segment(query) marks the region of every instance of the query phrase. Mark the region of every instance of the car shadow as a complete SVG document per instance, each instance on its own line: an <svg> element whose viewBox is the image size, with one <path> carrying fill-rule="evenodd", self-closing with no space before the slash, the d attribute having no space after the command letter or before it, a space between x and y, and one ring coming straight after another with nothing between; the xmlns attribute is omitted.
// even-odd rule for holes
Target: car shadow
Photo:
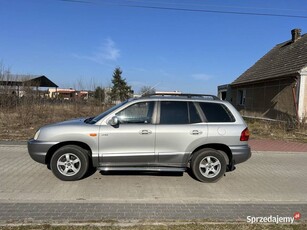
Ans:
<svg viewBox="0 0 307 230"><path fill-rule="evenodd" d="M96 168L91 166L91 168L90 166L87 172L83 177L82 179L88 178L89 177L96 173L97 169Z"/></svg>
<svg viewBox="0 0 307 230"><path fill-rule="evenodd" d="M189 166L186 171L190 177L198 181L198 180L194 175L191 168Z"/></svg>
<svg viewBox="0 0 307 230"><path fill-rule="evenodd" d="M142 171L100 171L100 174L104 176L157 176L174 177L182 177L184 172L160 172Z"/></svg>

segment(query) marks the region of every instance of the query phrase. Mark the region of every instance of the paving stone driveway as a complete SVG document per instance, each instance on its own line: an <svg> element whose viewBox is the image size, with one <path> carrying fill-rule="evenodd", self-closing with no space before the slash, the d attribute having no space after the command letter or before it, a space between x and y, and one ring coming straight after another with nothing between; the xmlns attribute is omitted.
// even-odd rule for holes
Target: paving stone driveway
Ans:
<svg viewBox="0 0 307 230"><path fill-rule="evenodd" d="M72 221L125 220L129 219L140 220L207 220L220 221L227 220L234 221L238 220L245 221L247 216L293 216L294 212L301 212L301 221L307 221L307 176L307 154L297 153L283 153L255 152L250 160L238 166L234 172L229 173L217 183L211 184L203 184L191 178L188 174L122 173L102 174L98 172L91 176L80 181L72 182L64 182L56 179L46 166L36 163L27 155L26 145L0 145L0 223L6 223L11 222Z"/></svg>
<svg viewBox="0 0 307 230"><path fill-rule="evenodd" d="M253 217L293 217L295 213L299 212L303 215L300 221L295 220L294 223L301 223L306 221L307 205L303 204L212 204L171 204L127 203L45 203L2 203L0 207L0 223L27 223L62 222L66 223L81 222L95 222L100 221L107 222L111 220L120 222L125 221L142 221L146 220L165 221L213 221L217 222L232 221L237 221L246 222L248 216Z"/></svg>
<svg viewBox="0 0 307 230"><path fill-rule="evenodd" d="M303 143L290 141L280 140L260 139L252 139L248 142L250 146L253 151L267 151L286 152L300 152L307 153L307 143Z"/></svg>

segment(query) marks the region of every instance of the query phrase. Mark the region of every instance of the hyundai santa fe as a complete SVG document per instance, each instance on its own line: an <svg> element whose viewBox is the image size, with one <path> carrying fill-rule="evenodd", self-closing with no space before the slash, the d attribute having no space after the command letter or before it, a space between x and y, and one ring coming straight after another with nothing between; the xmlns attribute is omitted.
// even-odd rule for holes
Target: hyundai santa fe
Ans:
<svg viewBox="0 0 307 230"><path fill-rule="evenodd" d="M216 96L193 94L163 95L156 94L137 98L130 99L117 105L95 117L71 120L44 126L37 131L33 139L28 141L28 151L33 160L47 165L56 177L65 181L72 181L82 179L92 167L102 171L120 170L163 171L184 172L189 168L197 180L204 182L214 182L218 180L228 171L235 170L235 165L250 159L251 151L248 144L249 132L246 124L239 113L230 103L220 100Z"/></svg>

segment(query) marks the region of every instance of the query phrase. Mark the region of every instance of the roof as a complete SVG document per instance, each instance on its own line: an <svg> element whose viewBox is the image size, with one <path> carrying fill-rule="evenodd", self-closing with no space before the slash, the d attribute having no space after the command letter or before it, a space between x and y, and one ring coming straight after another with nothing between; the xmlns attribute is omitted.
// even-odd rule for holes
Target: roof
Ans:
<svg viewBox="0 0 307 230"><path fill-rule="evenodd" d="M24 81L24 83L28 84L28 82L31 86L46 87L58 87L58 85L57 85L46 77L47 76L41 75L43 76L38 77L28 80Z"/></svg>
<svg viewBox="0 0 307 230"><path fill-rule="evenodd" d="M285 77L290 76L297 76L302 69L307 66L307 34L303 34L299 39L294 42L291 40L285 42L277 45L247 70L234 81L230 85L244 84L253 82L262 81Z"/></svg>
<svg viewBox="0 0 307 230"><path fill-rule="evenodd" d="M77 91L74 89L56 89L55 91L59 93L72 93Z"/></svg>
<svg viewBox="0 0 307 230"><path fill-rule="evenodd" d="M25 85L41 87L58 87L58 85L57 85L46 77L46 76L43 75L41 76L27 80L21 81L23 80L5 81L0 81L0 85L11 86L20 86Z"/></svg>

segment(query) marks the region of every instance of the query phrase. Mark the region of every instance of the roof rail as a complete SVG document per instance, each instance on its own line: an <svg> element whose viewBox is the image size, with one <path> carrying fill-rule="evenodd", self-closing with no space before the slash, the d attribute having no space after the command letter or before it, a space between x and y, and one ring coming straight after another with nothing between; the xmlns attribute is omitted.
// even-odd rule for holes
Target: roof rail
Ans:
<svg viewBox="0 0 307 230"><path fill-rule="evenodd" d="M162 96L175 96L191 98L209 98L215 100L220 100L220 98L216 97L218 96L207 94L195 94L179 93L155 93L153 94L149 94L141 97L145 97Z"/></svg>

